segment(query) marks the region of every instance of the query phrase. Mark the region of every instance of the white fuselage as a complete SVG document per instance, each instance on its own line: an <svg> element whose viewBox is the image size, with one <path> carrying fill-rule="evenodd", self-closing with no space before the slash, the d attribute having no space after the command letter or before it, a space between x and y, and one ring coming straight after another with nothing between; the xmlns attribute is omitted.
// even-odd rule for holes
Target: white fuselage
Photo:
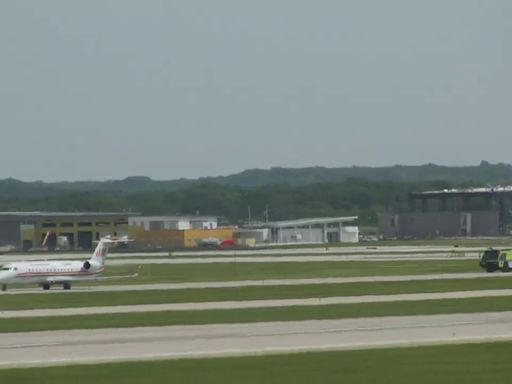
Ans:
<svg viewBox="0 0 512 384"><path fill-rule="evenodd" d="M18 284L29 283L46 284L61 283L79 280L89 279L93 278L104 270L103 266L96 262L92 261L85 262L81 261L41 261L37 262L16 262L3 266L0 272L0 284ZM89 264L89 268L84 267L87 262Z"/></svg>

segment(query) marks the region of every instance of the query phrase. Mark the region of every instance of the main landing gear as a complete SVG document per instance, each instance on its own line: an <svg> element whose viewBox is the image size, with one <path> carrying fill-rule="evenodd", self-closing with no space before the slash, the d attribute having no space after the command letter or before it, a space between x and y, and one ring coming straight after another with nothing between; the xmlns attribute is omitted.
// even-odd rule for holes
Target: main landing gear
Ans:
<svg viewBox="0 0 512 384"><path fill-rule="evenodd" d="M68 282L64 282L63 285L63 289L66 290L70 290L71 288L71 284ZM51 286L51 284L47 283L41 285L44 291L45 290L49 290Z"/></svg>
<svg viewBox="0 0 512 384"><path fill-rule="evenodd" d="M1 291L4 291L4 293L7 289L7 285L6 284L2 284L1 287Z"/></svg>

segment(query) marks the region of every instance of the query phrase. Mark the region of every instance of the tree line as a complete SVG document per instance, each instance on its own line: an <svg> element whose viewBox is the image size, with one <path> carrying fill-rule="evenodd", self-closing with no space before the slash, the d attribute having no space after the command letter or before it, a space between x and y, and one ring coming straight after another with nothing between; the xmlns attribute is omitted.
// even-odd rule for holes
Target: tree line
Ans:
<svg viewBox="0 0 512 384"><path fill-rule="evenodd" d="M283 220L307 217L336 216L359 216L359 225L376 225L380 212L408 210L408 193L427 190L450 188L455 185L442 181L404 182L390 181L373 181L358 179L349 179L342 182L315 183L297 186L286 184L274 184L249 188L240 186L224 185L208 181L201 181L190 186L174 190L155 190L138 192L120 191L53 191L47 194L13 195L0 197L0 211L51 211L72 212L76 211L131 212L147 215L213 215L224 218L226 223L237 224L247 220L250 209L252 221L264 221L266 212L269 220Z"/></svg>

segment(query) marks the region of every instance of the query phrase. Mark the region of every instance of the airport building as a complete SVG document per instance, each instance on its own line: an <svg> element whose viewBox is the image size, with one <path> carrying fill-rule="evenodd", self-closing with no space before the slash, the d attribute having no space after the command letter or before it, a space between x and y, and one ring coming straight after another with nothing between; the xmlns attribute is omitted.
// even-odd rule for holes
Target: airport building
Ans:
<svg viewBox="0 0 512 384"><path fill-rule="evenodd" d="M66 247L72 249L91 249L94 241L107 234L121 236L128 234L128 213L112 213L98 212L94 213L64 212L0 212L0 245L12 246L18 249L25 250L41 248L46 239L46 246L51 249L59 246L54 242L59 238L65 240ZM48 242L48 234L52 234L53 240Z"/></svg>
<svg viewBox="0 0 512 384"><path fill-rule="evenodd" d="M218 219L214 216L134 216L129 218L129 225L132 226L142 227L147 231L152 230L173 229L177 230L204 229L216 229L218 225Z"/></svg>
<svg viewBox="0 0 512 384"><path fill-rule="evenodd" d="M129 235L136 241L130 245L130 249L143 250L174 249L200 247L208 247L220 245L223 241L232 240L235 228L231 227L219 227L217 217L211 216L135 216L129 218Z"/></svg>
<svg viewBox="0 0 512 384"><path fill-rule="evenodd" d="M308 218L292 220L250 224L235 232L234 237L237 245L278 244L309 243L326 243L349 242L353 243L358 242L359 234L358 226L348 225L358 219L355 215L354 217L338 217Z"/></svg>
<svg viewBox="0 0 512 384"><path fill-rule="evenodd" d="M480 188L458 189L413 193L409 195L409 212L382 214L379 219L379 225L384 238L415 239L424 239L442 237L491 237L509 235L512 223L512 187L497 187L495 188Z"/></svg>

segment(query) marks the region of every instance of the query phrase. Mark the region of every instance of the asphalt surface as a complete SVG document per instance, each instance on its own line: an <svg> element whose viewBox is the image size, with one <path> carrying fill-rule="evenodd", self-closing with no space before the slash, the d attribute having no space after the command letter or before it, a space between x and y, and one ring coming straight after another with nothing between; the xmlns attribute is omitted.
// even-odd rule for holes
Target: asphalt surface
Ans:
<svg viewBox="0 0 512 384"><path fill-rule="evenodd" d="M0 318L11 318L82 315L149 312L207 310L235 309L285 307L300 306L312 306L342 304L346 304L407 301L417 301L451 299L479 298L484 297L512 297L512 289L500 289L498 290L462 291L450 292L426 293L379 295L342 296L336 297L325 297L297 299L262 300L240 301L223 301L188 303L145 304L135 305L123 305L65 308L14 310L0 311Z"/></svg>
<svg viewBox="0 0 512 384"><path fill-rule="evenodd" d="M370 246L366 247L361 246L359 247L321 247L315 248L265 249L231 250L218 250L171 252L138 252L110 253L108 258L154 258L167 257L171 254L174 257L193 258L197 256L218 258L220 256L233 257L244 256L287 255L350 255L354 256L361 255L406 256L418 253L433 254L439 254L445 256L451 256L462 253L477 255L483 251L483 247L458 247L436 246L400 246L374 247ZM25 253L21 254L11 253L0 255L0 263L5 263L17 261L29 261L63 259L90 259L91 252L76 253L62 252L57 253Z"/></svg>
<svg viewBox="0 0 512 384"><path fill-rule="evenodd" d="M479 342L512 339L512 312L494 313L372 318L335 320L217 325L185 326L38 332L2 334L0 338L0 367L25 366L41 366L76 363L92 363L114 361L169 359L214 356L235 356L261 354L286 353L297 351L314 351L380 348L384 347Z"/></svg>
<svg viewBox="0 0 512 384"><path fill-rule="evenodd" d="M54 293L71 294L74 292L105 292L128 291L167 290L192 289L223 288L259 286L283 286L306 285L329 284L343 284L354 283L377 282L418 281L443 280L468 279L495 278L512 278L512 273L494 273L477 272L473 273L457 273L410 275L374 276L343 277L298 279L279 279L257 280L231 281L209 282L164 283L152 284L103 285L93 286L82 286L84 285L73 286L71 290L63 290L59 287L55 287L48 291L44 291L40 288L10 288L5 292L0 292L0 296L7 294L47 294Z"/></svg>
<svg viewBox="0 0 512 384"><path fill-rule="evenodd" d="M255 257L251 256L237 257L194 258L152 258L130 259L109 259L106 264L111 266L128 265L165 264L202 264L225 263L277 263L300 262L335 262L358 261L415 261L436 260L440 261L453 260L473 260L477 261L476 255L454 256L446 254L437 254L433 255L427 254L419 254L411 256L393 255L368 255L350 256L340 255L294 256L275 256Z"/></svg>
<svg viewBox="0 0 512 384"><path fill-rule="evenodd" d="M356 255L311 255L289 256L245 256L241 257L233 256L199 257L162 257L116 258L109 257L107 261L107 266L132 265L159 264L201 264L224 263L274 263L297 262L333 262L356 261L409 261L432 260L477 260L478 253L453 254L445 253L420 253L407 255L401 254L378 254ZM0 259L0 264L6 264L17 261L35 261L68 260L66 259L54 259L50 257L44 260L31 258L32 259L14 258L4 258ZM72 257L71 259L89 259L82 257Z"/></svg>
<svg viewBox="0 0 512 384"><path fill-rule="evenodd" d="M245 255L252 255L257 254L261 255L270 254L324 254L328 253L337 254L357 254L368 253L372 254L391 253L441 252L445 253L450 252L482 252L485 247L466 247L444 246L373 246L369 244L364 246L331 247L327 245L323 247L295 248L275 248L263 249L253 248L246 250L208 250L200 251L196 250L186 251L178 251L172 252L172 256L222 256ZM498 245L496 248L500 248Z"/></svg>

